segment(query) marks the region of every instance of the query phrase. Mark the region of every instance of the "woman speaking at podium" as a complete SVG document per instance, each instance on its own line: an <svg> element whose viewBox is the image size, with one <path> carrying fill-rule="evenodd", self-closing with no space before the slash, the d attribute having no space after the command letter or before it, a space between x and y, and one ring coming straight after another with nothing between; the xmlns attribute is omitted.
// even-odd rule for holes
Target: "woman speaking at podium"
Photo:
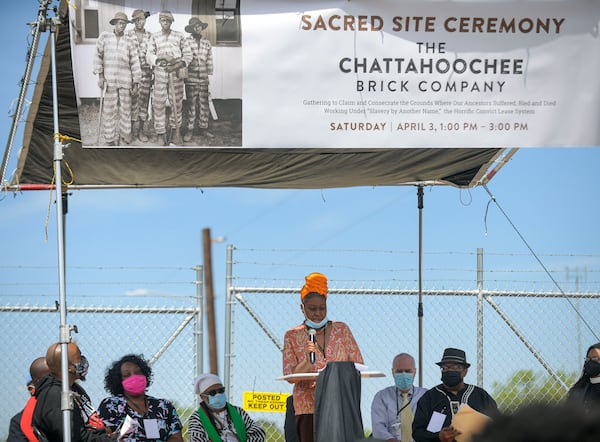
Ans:
<svg viewBox="0 0 600 442"><path fill-rule="evenodd" d="M305 277L306 282L300 293L301 302L300 307L305 320L299 325L288 330L285 334L283 356L283 374L287 375L299 373L315 373L325 367L327 362L340 361L349 361L363 364L363 360L360 350L349 328L344 322L328 320L326 307L328 289L326 276L318 272L314 272ZM300 442L313 442L314 434L313 421L315 397L316 376L311 376L287 379L290 383L294 383L293 392L293 399L298 437Z"/></svg>

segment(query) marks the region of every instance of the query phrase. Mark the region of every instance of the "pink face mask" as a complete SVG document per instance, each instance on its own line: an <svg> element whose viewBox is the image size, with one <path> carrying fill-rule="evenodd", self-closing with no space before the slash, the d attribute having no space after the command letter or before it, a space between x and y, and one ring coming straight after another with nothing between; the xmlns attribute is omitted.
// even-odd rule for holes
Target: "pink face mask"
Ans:
<svg viewBox="0 0 600 442"><path fill-rule="evenodd" d="M143 375L131 375L122 381L122 385L125 392L132 395L140 395L144 393L147 386L147 378Z"/></svg>

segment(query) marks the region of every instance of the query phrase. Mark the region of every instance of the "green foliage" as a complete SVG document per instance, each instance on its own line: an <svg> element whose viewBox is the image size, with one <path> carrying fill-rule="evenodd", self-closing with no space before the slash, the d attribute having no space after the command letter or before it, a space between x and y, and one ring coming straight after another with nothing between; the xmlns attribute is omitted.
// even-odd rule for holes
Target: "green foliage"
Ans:
<svg viewBox="0 0 600 442"><path fill-rule="evenodd" d="M567 391L565 387L570 388L576 380L579 375L573 373L557 372L558 378L562 381L563 385L553 377L546 372L537 373L532 370L518 370L510 376L506 383L496 382L492 385L492 396L496 401L501 412L511 412L524 405L534 403L554 404L560 402L565 398Z"/></svg>
<svg viewBox="0 0 600 442"><path fill-rule="evenodd" d="M256 422L260 425L265 432L266 436L265 441L268 442L284 442L285 438L283 431L275 424L269 421L257 420Z"/></svg>
<svg viewBox="0 0 600 442"><path fill-rule="evenodd" d="M186 407L176 406L179 416L183 426L182 435L185 442L188 438L187 432L188 428L188 423L189 417L198 409L194 407Z"/></svg>

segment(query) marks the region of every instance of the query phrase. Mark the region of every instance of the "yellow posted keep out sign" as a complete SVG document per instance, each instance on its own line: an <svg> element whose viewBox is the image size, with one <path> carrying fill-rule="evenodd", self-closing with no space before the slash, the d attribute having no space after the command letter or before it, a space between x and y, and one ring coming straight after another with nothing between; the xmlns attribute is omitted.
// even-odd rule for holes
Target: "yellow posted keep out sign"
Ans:
<svg viewBox="0 0 600 442"><path fill-rule="evenodd" d="M260 392L244 392L243 399L243 407L245 411L266 412L286 412L286 401L290 394L284 393Z"/></svg>

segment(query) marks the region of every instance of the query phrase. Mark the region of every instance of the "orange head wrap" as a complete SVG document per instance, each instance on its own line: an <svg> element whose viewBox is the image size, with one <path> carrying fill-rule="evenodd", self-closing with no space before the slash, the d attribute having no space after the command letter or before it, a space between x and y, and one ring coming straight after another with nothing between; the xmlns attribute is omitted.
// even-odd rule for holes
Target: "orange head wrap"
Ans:
<svg viewBox="0 0 600 442"><path fill-rule="evenodd" d="M318 272L314 272L305 277L306 282L304 286L302 287L300 295L302 301L309 293L317 293L326 297L328 292L327 281L326 276Z"/></svg>

